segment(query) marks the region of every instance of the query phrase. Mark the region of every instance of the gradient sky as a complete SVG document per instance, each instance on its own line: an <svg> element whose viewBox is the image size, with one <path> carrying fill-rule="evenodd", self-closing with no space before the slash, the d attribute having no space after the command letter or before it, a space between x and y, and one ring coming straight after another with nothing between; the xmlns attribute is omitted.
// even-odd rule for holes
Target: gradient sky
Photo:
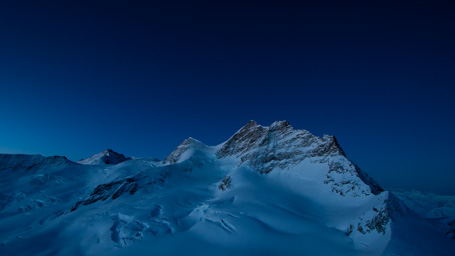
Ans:
<svg viewBox="0 0 455 256"><path fill-rule="evenodd" d="M410 188L455 194L455 134L455 62L455 6L431 1L394 2L366 1L344 5L328 2L323 5L312 5L275 1L272 5L266 2L250 3L211 1L200 3L165 1L44 1L0 1L0 152L52 155L64 155L73 160L83 159L108 147L130 156L152 156L162 159L186 138L191 136L213 146L224 141L251 119L265 126L276 120L288 120L296 129L305 129L319 136L326 134L335 135L350 158L386 188Z"/></svg>

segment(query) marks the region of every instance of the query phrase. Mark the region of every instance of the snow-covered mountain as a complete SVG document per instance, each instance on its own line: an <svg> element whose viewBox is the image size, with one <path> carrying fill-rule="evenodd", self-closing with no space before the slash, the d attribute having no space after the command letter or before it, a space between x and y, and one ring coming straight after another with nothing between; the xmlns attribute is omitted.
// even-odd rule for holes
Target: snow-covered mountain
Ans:
<svg viewBox="0 0 455 256"><path fill-rule="evenodd" d="M126 157L122 154L120 154L110 149L108 149L104 151L94 155L92 157L78 161L78 163L88 165L100 165L113 164L117 164L131 159L130 157Z"/></svg>
<svg viewBox="0 0 455 256"><path fill-rule="evenodd" d="M0 230L0 255L152 255L208 254L213 255L430 255L454 255L455 243L427 221L411 211L394 195L382 189L378 184L351 161L333 136L317 137L304 130L296 130L283 120L266 127L251 121L225 142L215 146L208 146L193 138L188 138L160 163L153 158L136 158L114 164L111 160L98 162L107 154L99 153L82 164L69 161L63 157L50 157L19 155L0 155Z"/></svg>
<svg viewBox="0 0 455 256"><path fill-rule="evenodd" d="M411 191L403 190L392 191L403 203L419 215L427 220L443 232L450 238L455 239L455 195L440 195L428 192L424 192L412 190Z"/></svg>

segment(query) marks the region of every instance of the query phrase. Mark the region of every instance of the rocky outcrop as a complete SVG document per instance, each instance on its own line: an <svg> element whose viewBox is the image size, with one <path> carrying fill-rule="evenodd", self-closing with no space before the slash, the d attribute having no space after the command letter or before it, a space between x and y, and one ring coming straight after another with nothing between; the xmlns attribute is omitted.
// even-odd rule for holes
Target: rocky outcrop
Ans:
<svg viewBox="0 0 455 256"><path fill-rule="evenodd" d="M296 130L286 121L278 121L267 127L260 126L255 121L251 121L226 141L217 153L217 157L221 159L230 156L234 156L241 159L240 165L247 163L256 170L261 173L267 173L275 168L288 169L307 158L314 158L315 161L328 161L328 157L340 155L345 156L344 152L334 136L325 136L321 138L313 135L305 130Z"/></svg>
<svg viewBox="0 0 455 256"><path fill-rule="evenodd" d="M218 190L219 189L223 191L227 189L230 189L231 187L232 178L229 176L225 176L221 182L218 186Z"/></svg>
<svg viewBox="0 0 455 256"><path fill-rule="evenodd" d="M88 199L82 201L78 201L73 207L70 211L74 211L81 205L87 205L92 204L98 201L104 201L109 198L115 200L123 194L128 193L132 195L137 192L139 188L138 184L134 178L127 178L127 179L119 181L112 182L105 184L98 185L90 195Z"/></svg>

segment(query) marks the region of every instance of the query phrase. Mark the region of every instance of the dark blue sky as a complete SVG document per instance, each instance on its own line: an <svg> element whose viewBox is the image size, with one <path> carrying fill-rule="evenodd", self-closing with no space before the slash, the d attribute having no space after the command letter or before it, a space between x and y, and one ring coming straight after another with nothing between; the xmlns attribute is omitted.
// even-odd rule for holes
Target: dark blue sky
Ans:
<svg viewBox="0 0 455 256"><path fill-rule="evenodd" d="M1 1L0 9L0 151L8 153L39 153L45 155L64 155L76 161L108 148L133 156L151 156L163 158L189 135L211 145L220 144L251 119L266 126L276 120L288 120L296 129L306 129L317 135L335 134L351 159L387 188L394 187L412 188L455 194L454 100L455 92L455 9L453 5L435 1L390 2L372 1L339 4L326 2L316 5L276 1L272 2L244 3L212 1L198 3L165 1L105 1L29 1Z"/></svg>

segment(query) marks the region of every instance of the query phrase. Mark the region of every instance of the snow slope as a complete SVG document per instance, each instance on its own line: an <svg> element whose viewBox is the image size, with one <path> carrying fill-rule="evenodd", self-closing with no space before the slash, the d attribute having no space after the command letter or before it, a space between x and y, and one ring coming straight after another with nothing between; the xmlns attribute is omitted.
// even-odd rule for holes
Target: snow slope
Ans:
<svg viewBox="0 0 455 256"><path fill-rule="evenodd" d="M425 220L412 212L394 196L382 188L350 161L333 136L317 137L304 130L295 130L284 120L265 127L251 121L225 142L215 146L208 146L193 138L188 138L160 163L153 158L136 158L113 165L74 163L63 157L52 157L13 155L0 155L0 227L0 255L179 255L183 254L198 255L379 255L453 255L455 244Z"/></svg>

